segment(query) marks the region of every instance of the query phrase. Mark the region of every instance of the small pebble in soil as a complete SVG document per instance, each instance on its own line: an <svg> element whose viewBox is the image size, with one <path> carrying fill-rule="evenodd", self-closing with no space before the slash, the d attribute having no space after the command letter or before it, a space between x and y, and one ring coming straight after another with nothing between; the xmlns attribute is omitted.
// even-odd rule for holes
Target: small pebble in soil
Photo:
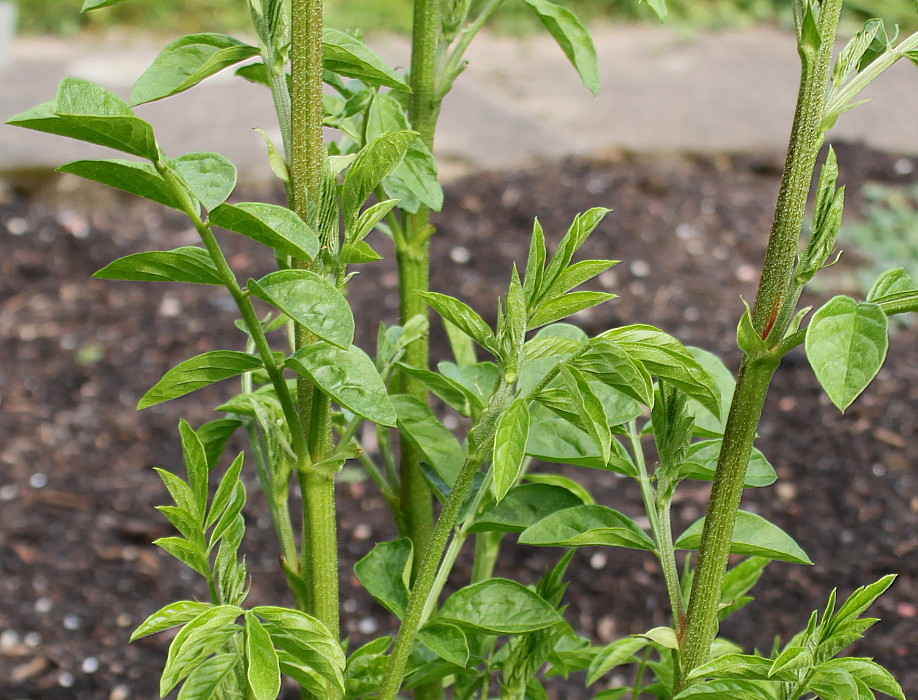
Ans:
<svg viewBox="0 0 918 700"><path fill-rule="evenodd" d="M6 226L9 233L16 236L20 236L29 232L29 225L26 219L19 217L12 217L7 221Z"/></svg>
<svg viewBox="0 0 918 700"><path fill-rule="evenodd" d="M126 613L120 613L116 619L116 623L119 627L124 628L130 626L132 623L132 617Z"/></svg>
<svg viewBox="0 0 918 700"><path fill-rule="evenodd" d="M30 476L29 481L29 485L33 488L40 489L47 485L48 480L46 475L42 473L35 473Z"/></svg>
<svg viewBox="0 0 918 700"><path fill-rule="evenodd" d="M342 604L342 608L344 612L348 613L352 613L356 611L358 606L357 601L353 599L345 599Z"/></svg>
<svg viewBox="0 0 918 700"><path fill-rule="evenodd" d="M67 614L63 619L63 625L65 629L70 630L78 630L81 626L81 620L78 615L71 614Z"/></svg>
<svg viewBox="0 0 918 700"><path fill-rule="evenodd" d="M744 264L737 267L735 275L739 281L748 283L756 280L759 274L758 270L753 265Z"/></svg>
<svg viewBox="0 0 918 700"><path fill-rule="evenodd" d="M130 696L130 691L128 687L124 685L119 685L113 688L108 697L108 700L127 700Z"/></svg>
<svg viewBox="0 0 918 700"><path fill-rule="evenodd" d="M776 486L776 492L780 500L784 502L789 502L795 500L797 493L797 488L791 483L781 481Z"/></svg>
<svg viewBox="0 0 918 700"><path fill-rule="evenodd" d="M374 634L378 628L378 623L373 617L363 617L358 624L358 629L361 634L368 635Z"/></svg>
<svg viewBox="0 0 918 700"><path fill-rule="evenodd" d="M597 552L592 555L589 561L590 567L595 570L601 570L606 566L608 562L608 558L606 554L602 552Z"/></svg>
<svg viewBox="0 0 918 700"><path fill-rule="evenodd" d="M639 278L647 277L651 271L650 266L646 261L638 259L631 262L629 266L629 269L632 275Z"/></svg>
<svg viewBox="0 0 918 700"><path fill-rule="evenodd" d="M36 612L41 614L49 612L52 608L52 602L49 598L45 597L39 597L35 602L35 608Z"/></svg>
<svg viewBox="0 0 918 700"><path fill-rule="evenodd" d="M365 523L361 523L356 525L352 533L352 537L356 540L368 540L372 535L372 528Z"/></svg>
<svg viewBox="0 0 918 700"><path fill-rule="evenodd" d="M58 677L58 683L61 687L68 688L72 687L74 683L74 678L72 674L66 672L62 672Z"/></svg>
<svg viewBox="0 0 918 700"><path fill-rule="evenodd" d="M81 669L84 673L89 674L95 673L100 667L99 660L95 657L88 657L83 660L81 665Z"/></svg>
<svg viewBox="0 0 918 700"><path fill-rule="evenodd" d="M8 484L0 487L0 502L8 502L13 500L19 495L19 490L16 485Z"/></svg>
<svg viewBox="0 0 918 700"><path fill-rule="evenodd" d="M36 632L30 632L25 635L23 640L26 645L31 648L36 648L41 644L42 638L40 634Z"/></svg>
<svg viewBox="0 0 918 700"><path fill-rule="evenodd" d="M675 234L679 239L686 240L697 236L697 232L695 228L691 223L684 222L677 225L675 229Z"/></svg>
<svg viewBox="0 0 918 700"><path fill-rule="evenodd" d="M170 296L165 296L162 300L159 306L158 312L160 316L167 318L173 318L182 314L182 307L181 303L177 298Z"/></svg>
<svg viewBox="0 0 918 700"><path fill-rule="evenodd" d="M456 246L451 249L449 254L452 261L457 264L467 264L471 259L471 254L469 250L463 246Z"/></svg>
<svg viewBox="0 0 918 700"><path fill-rule="evenodd" d="M909 158L900 158L893 164L893 171L898 175L908 175L914 172L915 166L914 161Z"/></svg>
<svg viewBox="0 0 918 700"><path fill-rule="evenodd" d="M0 651L3 651L12 649L20 644L20 635L14 630L4 630L0 635Z"/></svg>

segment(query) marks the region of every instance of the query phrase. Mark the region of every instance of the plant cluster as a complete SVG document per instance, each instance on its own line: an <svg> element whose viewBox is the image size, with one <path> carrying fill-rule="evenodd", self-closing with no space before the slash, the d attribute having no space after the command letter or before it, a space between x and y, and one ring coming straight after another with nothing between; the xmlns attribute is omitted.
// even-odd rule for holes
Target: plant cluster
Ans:
<svg viewBox="0 0 918 700"><path fill-rule="evenodd" d="M617 262L574 258L609 211L598 207L578 215L554 247L536 220L527 259L512 269L493 327L460 299L428 290L430 213L444 204L432 150L440 103L464 68L464 51L502 0L415 0L412 63L407 77L391 69L356 35L323 28L322 0L249 0L257 45L218 34L193 34L170 43L134 85L129 103L87 80L63 79L55 99L10 119L8 123L109 147L134 158L78 161L60 169L158 202L187 216L203 245L126 256L95 273L102 279L203 284L225 288L239 311L240 348L205 352L170 369L140 400L139 409L177 398L218 381L238 377L241 392L217 408L222 417L197 427L180 422L185 470L158 470L173 503L159 508L178 533L154 543L198 573L207 585L207 599L175 602L154 613L134 632L133 639L178 627L162 672L160 694L189 698L276 698L284 676L298 683L304 697L394 699L405 688L417 698L473 698L542 699L545 679L585 671L587 685L604 682L595 698L846 698L864 700L880 693L905 700L890 673L870 659L838 656L877 620L861 616L894 579L887 576L812 616L803 632L766 653L749 654L717 634L719 620L741 609L769 560L808 565L809 558L786 532L739 506L743 489L771 485L777 475L753 441L771 377L787 352L802 345L821 385L842 411L863 391L884 363L889 315L918 310L918 286L901 268L881 274L864 302L838 295L812 314L797 308L803 287L833 258L844 198L833 153L820 171L810 227L801 245L807 195L825 133L871 80L903 56L918 63L918 34L899 41L872 19L831 62L842 0L794 0L795 27L802 65L799 103L759 292L738 323L737 341L745 356L736 379L717 358L647 324L626 325L591 337L563 320L614 296L580 288ZM165 154L134 107L175 95L234 65L239 77L263 85L276 107L283 143L265 139L272 167L286 189L290 207L233 201L236 168L218 153ZM579 636L564 619L565 570L578 547L620 547L641 550L659 561L669 598L671 624L600 647ZM383 637L352 651L340 637L334 479L348 461L359 461L389 505L401 538L377 544L354 570L366 590L401 622L396 638ZM237 430L247 431L255 471L277 535L281 576L288 582L294 607L244 606L250 581L240 549L245 537L245 458L221 459L228 439ZM394 240L400 276L400 323L381 327L373 355L353 344L355 321L344 292L355 270L380 258L371 244L381 234ZM521 0L553 36L589 90L599 90L596 51L587 31L571 11L548 0ZM594 500L582 486L543 467L546 462L614 472L639 483L647 526ZM499 549L511 537L524 546L560 548L564 553L534 587L492 575ZM257 279L239 280L219 242L235 233L273 250L278 268ZM707 515L676 537L669 510L679 485L688 478L714 482ZM427 346L429 308L446 327L454 358L430 369ZM474 548L472 580L448 597L441 595L464 546ZM453 434L429 406L432 395L467 422L464 434ZM610 671L632 666L628 685L609 687ZM84 11L114 5L121 0L84 0ZM662 18L665 0L647 0Z"/></svg>

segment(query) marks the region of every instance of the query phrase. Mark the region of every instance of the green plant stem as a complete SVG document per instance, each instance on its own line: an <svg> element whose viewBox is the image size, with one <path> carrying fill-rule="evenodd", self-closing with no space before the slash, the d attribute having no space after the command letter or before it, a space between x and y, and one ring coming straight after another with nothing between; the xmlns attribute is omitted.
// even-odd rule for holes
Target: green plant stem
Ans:
<svg viewBox="0 0 918 700"><path fill-rule="evenodd" d="M334 475L314 472L309 469L311 463L325 459L331 450L330 400L304 377L298 377L298 394L300 421L306 433L308 454L298 454L297 475L303 498L303 546L301 552L301 565L308 593L310 612L327 626L334 638L339 636L339 597L337 535ZM322 132L323 114L322 90L323 53L323 0L291 0L291 92L290 181L294 210L301 219L314 226L323 179L322 174L326 155ZM299 349L315 340L305 327L296 328L296 345ZM317 264L298 259L293 265L302 269L317 269ZM328 686L325 697L335 698L339 693Z"/></svg>
<svg viewBox="0 0 918 700"><path fill-rule="evenodd" d="M657 548L656 554L661 565L670 602L673 623L678 632L684 622L684 606L673 544L670 516L670 501L659 497L653 487L647 468L636 423L633 419L628 425L628 436L633 456L638 470L643 502Z"/></svg>
<svg viewBox="0 0 918 700"><path fill-rule="evenodd" d="M706 661L718 627L717 610L726 569L736 516L752 446L771 379L780 361L780 355L773 350L757 357L746 356L741 365L712 488L690 597L682 646L682 658L674 689L677 694L690 684L685 679L692 670ZM821 125L831 59L842 0L827 0L822 3L819 24L821 44L810 66L803 69L797 107L775 216L753 314L754 327L762 338L768 337L791 289L794 264L803 217L817 154L824 136Z"/></svg>
<svg viewBox="0 0 918 700"><path fill-rule="evenodd" d="M432 151L438 110L434 92L436 73L436 56L440 26L439 0L414 0L411 63L409 82L412 91L409 98L408 115L409 121L423 143ZM416 214L406 214L403 234L396 239L396 252L399 274L400 318L403 325L416 315L428 316L427 304L421 295L429 289L429 243L430 211L423 205ZM416 552L425 551L433 529L432 494L419 468L420 455L412 446L402 443L399 468L400 508L405 534L412 542ZM411 343L405 350L404 363L427 370L429 363L429 343L425 335ZM400 378L400 391L427 403L428 395L426 387L416 379L404 374ZM417 577L419 562L415 563L412 573L412 581Z"/></svg>
<svg viewBox="0 0 918 700"><path fill-rule="evenodd" d="M512 395L512 387L502 381L469 439L470 445L469 451L441 513L420 564L402 622L379 691L378 700L395 700L402 682L404 670L417 632L423 620L424 610L431 590L434 584L447 542L457 522L460 510L470 491L476 474L490 449L500 417L506 408Z"/></svg>
<svg viewBox="0 0 918 700"><path fill-rule="evenodd" d="M439 68L437 79L437 95L441 100L449 92L455 79L461 72L462 62L466 51L487 20L504 0L487 0L486 4L482 6L475 19L471 24L460 32L458 41L452 51L447 54L445 60Z"/></svg>

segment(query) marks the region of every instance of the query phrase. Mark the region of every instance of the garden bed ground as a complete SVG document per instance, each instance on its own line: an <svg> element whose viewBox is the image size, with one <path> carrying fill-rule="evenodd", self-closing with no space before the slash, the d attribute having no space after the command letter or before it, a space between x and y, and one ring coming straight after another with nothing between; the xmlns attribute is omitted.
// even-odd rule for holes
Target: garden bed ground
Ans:
<svg viewBox="0 0 918 700"><path fill-rule="evenodd" d="M170 531L153 507L166 499L152 466L178 467L180 457L175 426L180 414L199 424L233 387L217 387L136 415L135 402L165 369L188 357L215 348L241 348L227 296L205 287L90 281L90 273L122 254L195 243L195 234L180 217L165 209L64 178L11 183L0 196L0 570L0 698L153 698L168 639L163 635L127 647L129 633L144 617L169 600L207 595L202 583L148 543ZM513 262L524 259L533 217L538 214L551 241L557 241L575 213L599 204L615 209L586 247L585 254L625 261L597 282L621 298L577 319L590 332L628 323L650 322L688 342L720 353L735 367L734 331L743 298L752 299L781 164L755 157L622 157L607 162L570 161L515 172L482 174L451 185L434 242L433 288L457 294L481 309L493 310ZM918 334L914 327L898 332L879 378L843 416L828 404L800 352L788 357L774 382L758 444L782 476L776 487L748 493L745 504L792 532L816 564L812 567L773 564L757 589L758 601L734 617L723 632L752 648L797 631L836 585L844 594L891 571L900 578L874 611L883 620L854 651L891 667L912 697L918 694L918 659L915 465L918 461ZM667 622L660 572L649 556L620 550L585 549L577 554L571 569L568 617L578 631L602 642ZM351 481L340 488L339 516L345 560L342 567L344 629L354 643L392 627L389 617L358 588L350 567L377 542L394 536L384 504L369 482ZM264 504L253 485L247 509L251 602L287 601ZM397 280L390 250L383 245L388 260L366 268L351 287L362 346L369 346L378 321L395 317ZM838 149L853 212L864 181L910 182L918 161L844 145ZM598 501L636 516L640 495L631 485L604 472L578 471ZM558 551L509 547L499 563L499 573L530 583L558 556ZM694 481L684 488L674 509L677 531L701 515L707 487ZM244 277L266 271L266 257L240 241L227 239L232 264ZM555 689L556 698L589 697L568 684ZM437 334L433 348L442 358L445 345Z"/></svg>

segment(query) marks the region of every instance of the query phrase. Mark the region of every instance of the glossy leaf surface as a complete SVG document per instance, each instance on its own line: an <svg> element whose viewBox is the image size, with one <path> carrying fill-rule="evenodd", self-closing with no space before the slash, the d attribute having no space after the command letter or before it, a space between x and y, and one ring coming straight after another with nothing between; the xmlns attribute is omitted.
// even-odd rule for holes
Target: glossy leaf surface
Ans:
<svg viewBox="0 0 918 700"><path fill-rule="evenodd" d="M169 370L141 399L137 406L139 410L188 394L210 384L254 370L263 366L261 359L255 355L234 351L213 351L199 355L184 362Z"/></svg>
<svg viewBox="0 0 918 700"><path fill-rule="evenodd" d="M217 270L207 252L201 248L190 246L168 251L153 251L126 256L114 261L95 273L92 277L98 279L136 281L181 282L223 286Z"/></svg>
<svg viewBox="0 0 918 700"><path fill-rule="evenodd" d="M740 510L737 515L730 551L731 553L762 557L769 559L801 564L812 564L811 560L792 538L775 525L756 514ZM699 547L704 521L703 517L690 526L675 542L675 548L693 550Z"/></svg>
<svg viewBox="0 0 918 700"><path fill-rule="evenodd" d="M521 634L547 628L561 621L561 617L551 605L536 594L517 582L499 578L495 578L465 587L447 598L435 619L439 622L447 622L472 633L495 635L510 634Z"/></svg>

